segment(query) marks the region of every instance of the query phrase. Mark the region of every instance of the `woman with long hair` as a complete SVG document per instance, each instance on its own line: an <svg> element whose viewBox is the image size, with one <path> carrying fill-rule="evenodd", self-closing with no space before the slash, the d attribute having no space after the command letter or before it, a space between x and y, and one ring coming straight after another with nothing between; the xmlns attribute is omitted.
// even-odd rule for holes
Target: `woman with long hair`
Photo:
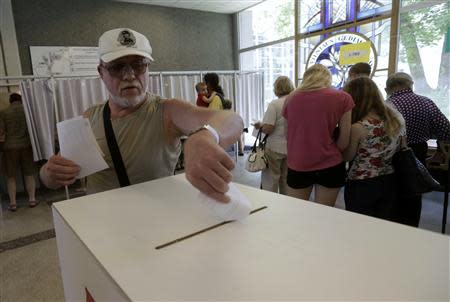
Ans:
<svg viewBox="0 0 450 302"><path fill-rule="evenodd" d="M396 190L396 184L392 162L392 157L399 147L403 125L402 117L384 102L383 98L376 84L366 76L349 81L343 89L350 94L355 102L355 106L352 112L352 122L350 144L343 154L345 159L350 162L347 180L345 188L345 199L346 209L354 212L390 220L394 218L395 206L397 197Z"/></svg>
<svg viewBox="0 0 450 302"><path fill-rule="evenodd" d="M225 109L223 107L223 103L224 95L222 87L219 84L219 78L218 74L214 73L206 73L204 76L204 82L206 83L209 97L203 100L209 104L207 108L219 110Z"/></svg>
<svg viewBox="0 0 450 302"><path fill-rule="evenodd" d="M288 174L287 178L288 190L288 195L306 200L310 198L313 187L315 187L315 201L330 206L334 206L338 192L345 182L345 164L341 153L348 145L350 136L351 118L351 110L354 104L349 94L331 87L331 74L325 66L317 64L307 69L304 74L302 83L299 88L289 95L283 110L283 115L287 121L287 154ZM340 132L338 138L334 138L333 134L338 124Z"/></svg>

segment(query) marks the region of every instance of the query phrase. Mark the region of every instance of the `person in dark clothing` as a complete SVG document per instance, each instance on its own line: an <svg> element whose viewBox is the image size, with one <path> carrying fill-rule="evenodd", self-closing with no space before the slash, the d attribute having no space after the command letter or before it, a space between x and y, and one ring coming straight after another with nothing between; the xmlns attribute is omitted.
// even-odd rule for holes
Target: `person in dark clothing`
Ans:
<svg viewBox="0 0 450 302"><path fill-rule="evenodd" d="M387 101L393 105L402 115L405 121L406 129L406 138L408 146L413 150L416 157L420 161L425 165L428 148L427 141L432 138L437 138L437 140L450 140L450 122L431 99L414 93L412 89L414 82L409 74L402 72L398 72L389 76L386 82L386 91L389 96ZM398 222L417 227L419 225L422 203L420 195L419 196L400 201L400 210L398 216Z"/></svg>
<svg viewBox="0 0 450 302"><path fill-rule="evenodd" d="M9 211L17 211L16 194L16 173L19 166L20 166L24 175L25 185L29 198L29 206L34 208L37 204L35 197L35 181L34 176L36 169L33 159L33 154L25 116L21 95L17 93L12 93L9 98L10 106L1 113L0 124L0 135L5 136L4 153L3 161L7 178L7 184L10 201Z"/></svg>
<svg viewBox="0 0 450 302"><path fill-rule="evenodd" d="M348 75L348 79L349 81L356 78L363 76L368 77L370 77L371 73L371 67L368 63L362 62L361 62L354 64L350 69Z"/></svg>

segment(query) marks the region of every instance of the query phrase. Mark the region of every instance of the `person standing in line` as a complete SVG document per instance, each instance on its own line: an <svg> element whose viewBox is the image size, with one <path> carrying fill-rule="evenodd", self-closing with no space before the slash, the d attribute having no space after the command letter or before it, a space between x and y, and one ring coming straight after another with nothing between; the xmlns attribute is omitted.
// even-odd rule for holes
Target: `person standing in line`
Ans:
<svg viewBox="0 0 450 302"><path fill-rule="evenodd" d="M334 207L339 190L345 183L345 164L341 152L346 149L349 143L351 123L351 110L355 104L349 94L331 87L332 79L330 71L323 65L317 64L308 68L304 73L302 85L287 97L283 111L283 115L287 121L287 154L288 174L287 178L288 190L288 195L305 200L309 200L313 187L315 187L315 202ZM332 137L337 124L339 128L339 133L336 138Z"/></svg>
<svg viewBox="0 0 450 302"><path fill-rule="evenodd" d="M350 81L356 78L361 77L370 77L371 73L371 68L370 64L364 62L360 62L355 64L349 69L348 76L348 81Z"/></svg>
<svg viewBox="0 0 450 302"><path fill-rule="evenodd" d="M405 120L407 145L411 148L419 161L426 165L426 160L428 149L427 141L433 138L437 138L437 140L446 141L450 140L450 122L431 99L414 93L413 88L414 81L409 74L402 72L398 72L389 76L386 82L386 90L388 96L387 102L391 103L401 114ZM401 210L397 219L398 222L412 226L418 227L420 220L422 204L422 197L418 196L399 201Z"/></svg>
<svg viewBox="0 0 450 302"><path fill-rule="evenodd" d="M208 100L204 100L209 104L208 108L211 109L220 110L224 110L223 105L224 93L222 88L219 84L219 78L218 74L214 73L208 73L204 75L204 82L206 83L209 97Z"/></svg>
<svg viewBox="0 0 450 302"><path fill-rule="evenodd" d="M264 115L262 123L260 122L255 123L255 128L260 130L268 136L265 148L265 155L268 161L268 168L262 171L261 175L262 189L282 194L287 195L287 145L285 133L285 119L282 115L282 110L287 96L294 90L294 86L291 80L285 76L279 76L274 83L274 93L278 98L270 103L267 110Z"/></svg>
<svg viewBox="0 0 450 302"><path fill-rule="evenodd" d="M343 153L344 159L350 163L345 188L345 205L347 210L383 219L394 220L397 203L397 189L392 158L400 146L400 142L404 127L404 122L399 113L386 105L376 83L367 77L359 77L347 83L343 90L350 94L355 103L352 113L352 122L350 143Z"/></svg>
<svg viewBox="0 0 450 302"><path fill-rule="evenodd" d="M18 93L12 93L9 98L10 106L1 113L0 124L0 135L5 136L4 151L4 155L3 162L7 178L7 185L10 202L9 210L13 212L17 210L16 193L16 172L20 166L25 180L25 186L29 199L29 207L34 208L38 203L35 197L35 188L36 188L34 176L36 169L33 159L33 154L24 111L22 103L22 96Z"/></svg>

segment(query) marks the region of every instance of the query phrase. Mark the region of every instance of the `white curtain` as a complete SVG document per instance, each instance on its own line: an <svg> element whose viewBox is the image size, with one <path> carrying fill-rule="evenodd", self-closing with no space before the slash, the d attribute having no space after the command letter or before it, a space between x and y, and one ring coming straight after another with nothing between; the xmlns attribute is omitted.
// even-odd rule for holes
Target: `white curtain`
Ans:
<svg viewBox="0 0 450 302"><path fill-rule="evenodd" d="M150 74L149 76L149 80L148 91L152 94L162 96L161 89L161 78L159 74L158 75Z"/></svg>
<svg viewBox="0 0 450 302"><path fill-rule="evenodd" d="M58 114L58 121L63 121L81 115L89 108L96 104L106 102L108 95L107 91L100 78L74 78L72 79L56 79L55 84L56 98Z"/></svg>
<svg viewBox="0 0 450 302"><path fill-rule="evenodd" d="M195 105L197 97L197 93L195 89L196 84L201 81L200 73L193 75L163 75L163 88L162 97L167 98L175 98L188 101Z"/></svg>
<svg viewBox="0 0 450 302"><path fill-rule="evenodd" d="M20 85L22 93L24 107L34 155L34 160L36 161L48 158L55 153L56 121L61 121L82 115L84 111L95 104L104 102L107 98L107 92L102 82L99 78L72 78L70 79L60 79L28 80L22 81Z"/></svg>
<svg viewBox="0 0 450 302"><path fill-rule="evenodd" d="M238 114L243 118L244 123L244 127L249 127L253 120L262 120L264 112L264 102L263 91L264 89L262 81L263 77L262 73L255 72L257 73L248 73L238 74L236 78L237 93L235 105L235 109Z"/></svg>
<svg viewBox="0 0 450 302"><path fill-rule="evenodd" d="M55 114L53 96L53 86L51 80L25 80L20 83L20 87L24 106L26 119L30 136L35 161L47 159L54 154L55 146L54 142L55 126Z"/></svg>
<svg viewBox="0 0 450 302"><path fill-rule="evenodd" d="M233 74L219 74L219 83L223 90L224 94L224 98L232 101L234 106L235 97L234 92L234 85L235 85L234 81L235 75Z"/></svg>

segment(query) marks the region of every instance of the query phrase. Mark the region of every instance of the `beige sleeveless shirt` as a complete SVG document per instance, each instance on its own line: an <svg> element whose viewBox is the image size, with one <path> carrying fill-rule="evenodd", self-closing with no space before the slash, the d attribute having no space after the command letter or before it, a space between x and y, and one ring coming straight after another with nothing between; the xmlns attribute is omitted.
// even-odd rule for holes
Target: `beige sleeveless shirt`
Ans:
<svg viewBox="0 0 450 302"><path fill-rule="evenodd" d="M131 185L163 177L169 176L174 174L174 170L181 150L181 143L175 144L167 139L165 135L163 116L163 102L158 96L148 95L147 98L138 110L129 115L119 118L115 118L111 120L114 132ZM103 118L103 113L104 103L93 107L87 110L87 114L95 137L103 153L109 168L91 175L87 179L87 193L90 194L109 190L120 187L109 150L105 136Z"/></svg>

